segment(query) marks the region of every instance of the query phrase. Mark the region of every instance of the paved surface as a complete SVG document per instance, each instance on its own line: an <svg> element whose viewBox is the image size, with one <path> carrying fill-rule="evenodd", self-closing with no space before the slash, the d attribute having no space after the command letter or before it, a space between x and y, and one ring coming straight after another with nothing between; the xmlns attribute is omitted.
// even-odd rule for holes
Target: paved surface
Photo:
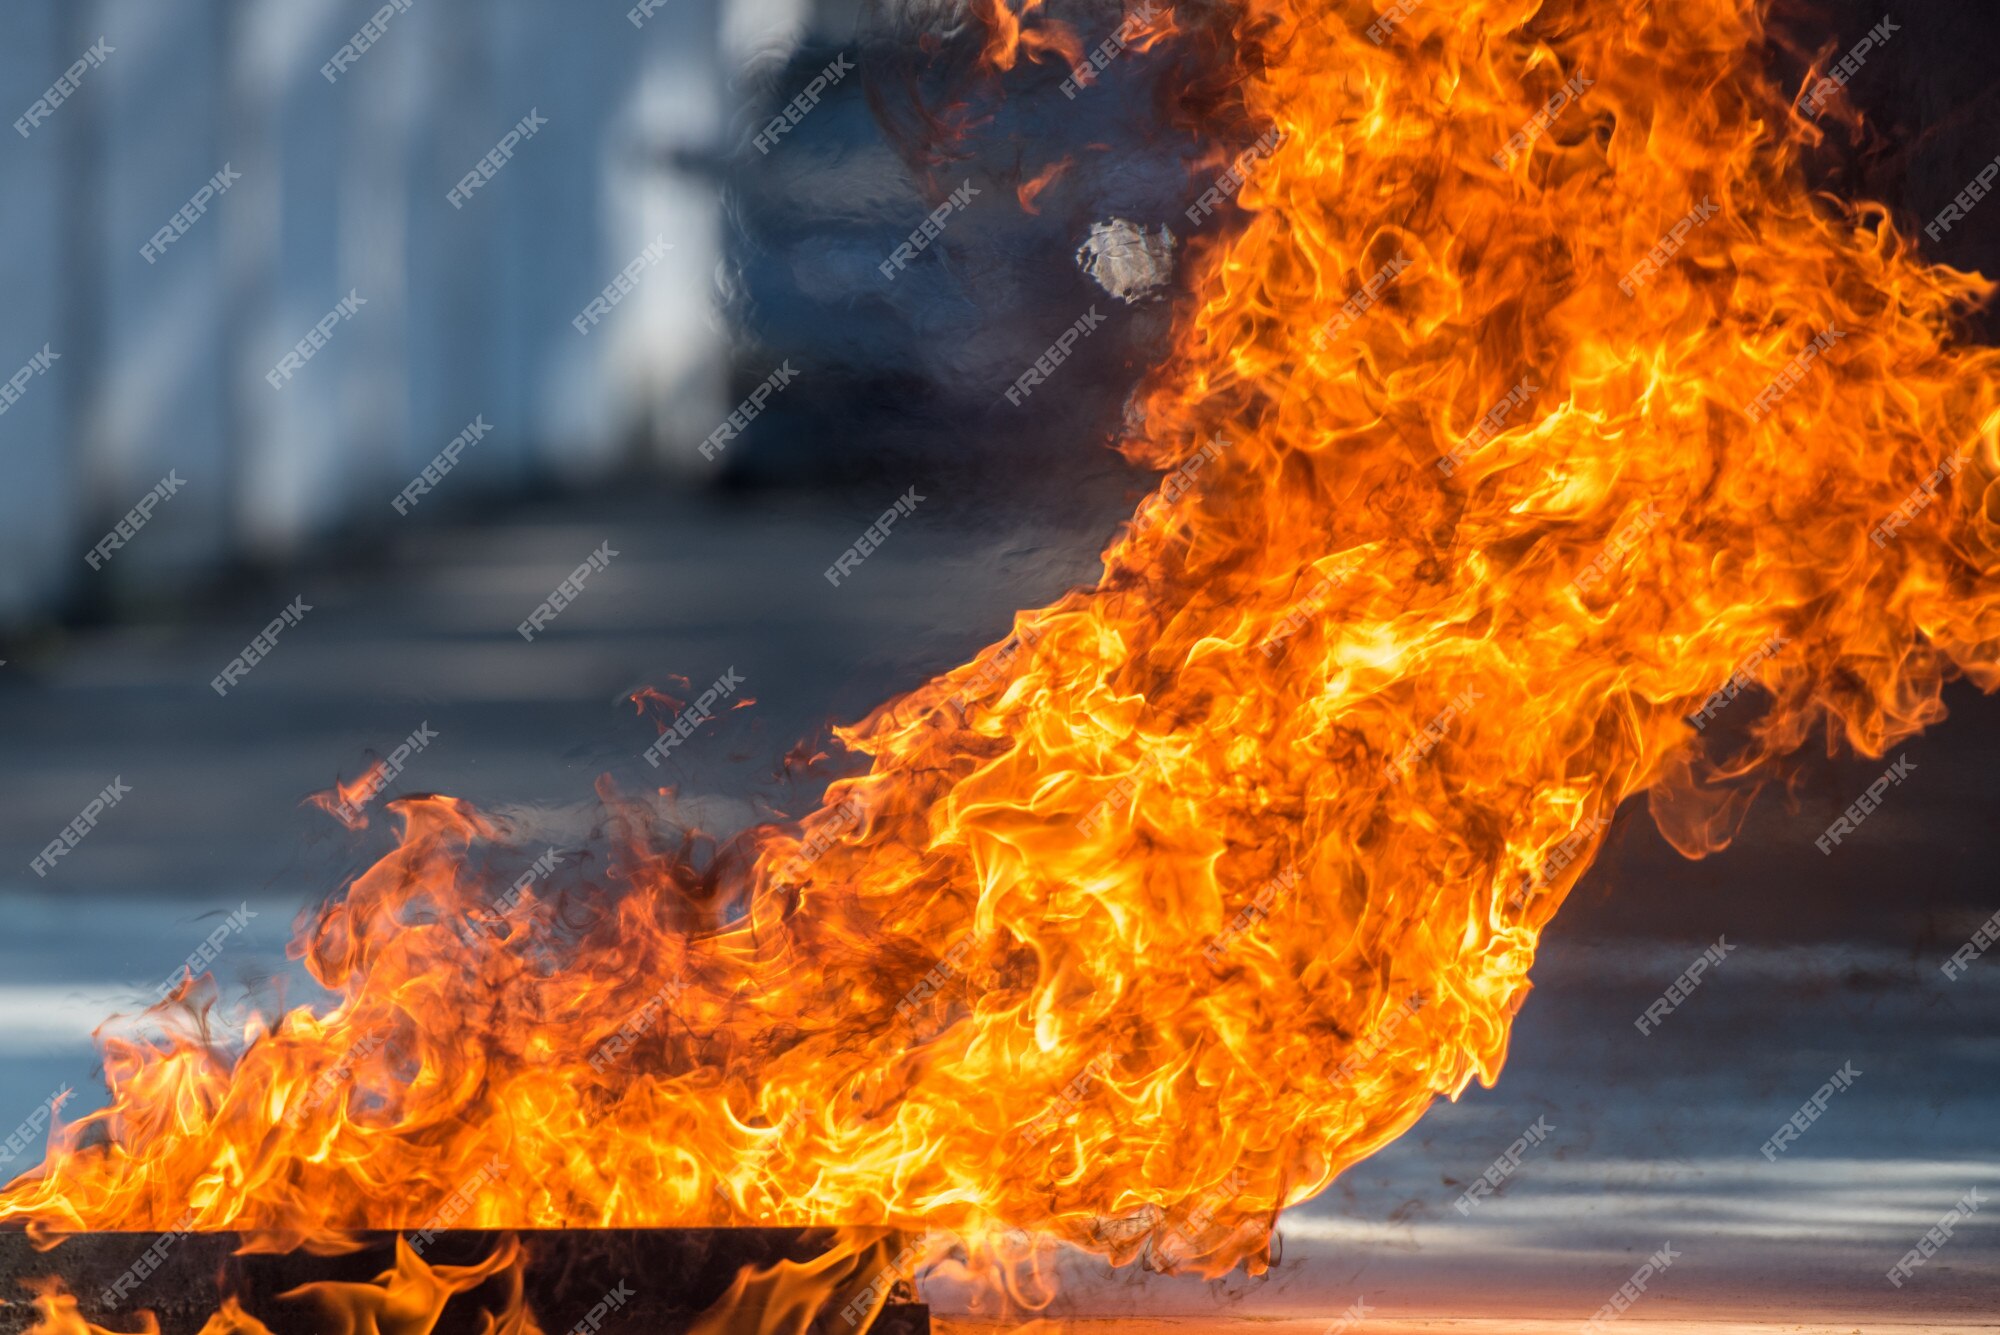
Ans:
<svg viewBox="0 0 2000 1335"><path fill-rule="evenodd" d="M0 671L0 890L0 1122L10 1126L66 1082L88 1099L95 1073L87 1031L113 1009L132 1009L240 905L259 915L228 935L214 972L232 990L301 986L282 954L293 916L367 859L370 848L299 802L427 722L439 739L408 766L399 791L446 790L491 807L584 813L599 773L631 788L659 781L637 758L654 734L622 697L673 672L701 681L734 666L757 701L691 744L672 782L704 800L721 828L754 818L753 798L796 811L812 798L769 778L788 745L1002 636L1011 614L1086 578L1137 482L1103 466L1082 484L1006 491L974 478L876 478L834 501L765 494L711 501L633 493L400 529L363 559L297 571L236 590L193 615L136 620L30 649ZM1821 856L1812 840L1882 766L1863 761L1812 761L1794 800L1763 799L1734 850L1691 864L1664 847L1638 805L1621 812L1610 849L1550 932L1500 1085L1446 1106L1285 1223L1283 1261L1266 1280L1198 1283L1076 1271L1060 1316L1181 1316L1198 1328L1228 1316L1327 1320L1361 1300L1384 1331L1464 1316L1580 1324L1663 1243L1679 1253L1630 1318L1670 1322L1991 1323L2000 1307L2000 1208L1980 1213L1900 1290L1884 1272L1971 1187L2000 1196L2000 958L1948 982L1937 967L2000 903L1991 868L2000 840L1989 758L2000 752L2000 703L1958 691L1952 720L1907 749L1917 771L1836 857ZM915 518L838 590L820 572L911 481L928 497ZM115 775L133 792L45 879L27 861ZM534 644L513 630L570 569L606 540L619 555ZM226 699L208 680L296 595L313 609ZM1717 936L1737 949L1651 1037L1632 1021ZM1863 1074L1776 1164L1758 1146L1845 1062ZM1539 1117L1554 1129L1494 1198L1461 1215L1458 1193Z"/></svg>

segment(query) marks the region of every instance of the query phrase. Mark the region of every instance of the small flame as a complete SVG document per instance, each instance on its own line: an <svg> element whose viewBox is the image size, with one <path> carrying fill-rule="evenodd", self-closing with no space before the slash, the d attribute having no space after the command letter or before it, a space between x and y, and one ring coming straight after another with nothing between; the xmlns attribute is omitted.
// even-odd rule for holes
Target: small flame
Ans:
<svg viewBox="0 0 2000 1335"><path fill-rule="evenodd" d="M368 827L367 805L385 784L388 771L386 761L377 760L370 763L357 778L350 782L337 782L333 789L310 794L305 801L325 811L351 830L359 831Z"/></svg>
<svg viewBox="0 0 2000 1335"><path fill-rule="evenodd" d="M482 1314L481 1335L544 1335L524 1300L524 1258L518 1239L508 1235L484 1261L469 1265L429 1265L399 1236L392 1266L367 1283L324 1281L305 1284L279 1295L279 1301L309 1301L320 1308L328 1324L313 1327L337 1335L431 1335L449 1300L479 1288L497 1275L506 1275L502 1309ZM150 1309L138 1312L133 1319L139 1323L136 1332L115 1332L82 1318L77 1303L58 1279L30 1281L38 1321L25 1335L159 1335L158 1319ZM271 1327L244 1309L238 1298L229 1295L203 1325L198 1335L273 1335Z"/></svg>
<svg viewBox="0 0 2000 1335"><path fill-rule="evenodd" d="M671 725L673 719L685 706L686 701L650 686L643 686L629 693L627 698L634 706L637 714L643 717L650 712L657 727L663 732ZM683 691L691 689L688 678L678 676L670 676L666 679Z"/></svg>
<svg viewBox="0 0 2000 1335"><path fill-rule="evenodd" d="M524 1267L519 1240L508 1236L485 1260L469 1265L430 1265L399 1236L393 1266L367 1283L324 1281L305 1284L280 1295L281 1299L308 1300L316 1304L331 1322L331 1335L430 1335L450 1299L481 1287L496 1275L507 1275L505 1304L499 1312L484 1314L480 1335L543 1335L523 1299Z"/></svg>
<svg viewBox="0 0 2000 1335"><path fill-rule="evenodd" d="M891 1236L872 1230L837 1230L827 1249L806 1262L780 1260L767 1267L746 1267L735 1277L726 1293L689 1328L688 1335L806 1335L811 1329L836 1329L828 1319L815 1327L815 1320L837 1311L845 1320L837 1329L864 1330L881 1310L895 1280L908 1278L896 1272L889 1250Z"/></svg>
<svg viewBox="0 0 2000 1335"><path fill-rule="evenodd" d="M1008 0L973 0L971 11L974 20L987 34L980 58L984 65L1001 72L1012 70L1022 55L1034 63L1052 54L1073 65L1081 56L1082 43L1073 27L1061 21L1037 16L1045 0L1020 0L1018 15L1009 5Z"/></svg>
<svg viewBox="0 0 2000 1335"><path fill-rule="evenodd" d="M1046 165L1032 177L1022 182L1017 188L1017 197L1022 209L1031 215L1038 215L1040 211L1035 203L1040 194L1068 171L1074 164L1074 158L1069 155Z"/></svg>
<svg viewBox="0 0 2000 1335"><path fill-rule="evenodd" d="M245 1311L235 1297L228 1297L223 1300L217 1312L211 1315L197 1335L274 1335L270 1327Z"/></svg>
<svg viewBox="0 0 2000 1335"><path fill-rule="evenodd" d="M132 1332L118 1332L95 1324L82 1317L76 1299L57 1278L27 1280L24 1285L33 1295L32 1305L36 1314L35 1323L26 1330L25 1335L159 1335L158 1320L151 1311L143 1311L135 1315L136 1327Z"/></svg>
<svg viewBox="0 0 2000 1335"><path fill-rule="evenodd" d="M1156 0L1133 0L1127 6L1124 20L1116 31L1124 49L1142 53L1149 52L1168 38L1182 33L1173 8Z"/></svg>

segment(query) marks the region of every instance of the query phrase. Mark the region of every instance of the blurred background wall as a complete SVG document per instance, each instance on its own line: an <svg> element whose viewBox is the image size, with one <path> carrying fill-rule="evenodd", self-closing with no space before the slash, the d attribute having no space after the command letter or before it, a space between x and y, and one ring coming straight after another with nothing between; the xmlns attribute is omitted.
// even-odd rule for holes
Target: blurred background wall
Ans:
<svg viewBox="0 0 2000 1335"><path fill-rule="evenodd" d="M723 343L712 302L720 233L717 170L753 57L782 56L800 26L804 0L605 0L557 5L531 0L9 0L0 13L0 229L0 382L52 351L0 418L0 628L190 580L236 560L283 557L332 532L395 520L389 501L476 415L492 427L433 499L456 503L546 480L585 482L631 466L675 468L722 414ZM146 557L91 570L82 555L171 470L183 483L145 539ZM661 239L672 247L588 334L571 322L628 264ZM494 177L456 207L447 193L530 112L545 120ZM266 373L350 293L364 301L297 373L274 388ZM233 176L164 248L144 249L225 167Z"/></svg>

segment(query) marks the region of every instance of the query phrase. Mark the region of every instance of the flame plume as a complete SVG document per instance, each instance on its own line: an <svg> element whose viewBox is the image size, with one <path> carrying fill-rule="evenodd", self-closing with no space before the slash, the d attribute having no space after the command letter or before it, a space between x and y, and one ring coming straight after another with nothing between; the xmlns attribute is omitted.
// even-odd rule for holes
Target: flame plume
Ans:
<svg viewBox="0 0 2000 1335"><path fill-rule="evenodd" d="M1172 473L1108 547L1100 583L1017 619L1012 637L841 733L873 763L797 827L752 830L699 869L638 804L606 795L620 850L594 898L534 885L508 903L501 933L466 926L502 889L473 856L507 831L448 797L398 801L401 844L306 925L298 949L339 1003L221 1041L194 1023L157 1039L108 1042L109 1108L55 1132L46 1164L0 1196L0 1215L47 1229L159 1228L192 1206L198 1228L414 1227L457 1198L464 1227L834 1222L985 1235L1032 1228L1115 1258L1211 1272L1264 1258L1275 1216L1411 1126L1433 1099L1497 1077L1539 939L1623 799L1645 791L1665 832L1692 856L1724 846L1758 775L1817 735L1874 755L1940 717L1944 681L2000 685L1996 355L1955 332L1986 280L1924 262L1885 209L1812 194L1799 159L1818 134L1764 70L1763 16L1749 0L1474 0L1396 5L1393 25L1361 3L1245 0L1231 38L1250 122L1280 132L1241 190L1241 230L1206 242L1170 360L1147 381L1130 457ZM1746 739L1720 754L1686 720L1743 665L1769 698Z"/></svg>

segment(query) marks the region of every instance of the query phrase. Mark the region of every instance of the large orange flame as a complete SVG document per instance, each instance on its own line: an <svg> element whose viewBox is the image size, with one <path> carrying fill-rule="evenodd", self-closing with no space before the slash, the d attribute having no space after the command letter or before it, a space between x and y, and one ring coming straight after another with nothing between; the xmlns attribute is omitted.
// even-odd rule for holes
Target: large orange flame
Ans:
<svg viewBox="0 0 2000 1335"><path fill-rule="evenodd" d="M106 1042L110 1107L53 1133L47 1163L0 1195L0 1215L44 1229L159 1228L193 1207L197 1228L419 1227L452 1205L461 1227L817 1222L951 1230L1016 1250L1015 1227L1178 1269L1261 1263L1276 1215L1409 1127L1435 1098L1498 1076L1541 932L1588 861L1619 802L1644 791L1672 841L1692 855L1723 846L1759 773L1818 734L1874 755L1939 717L1945 680L2000 684L1996 352L1959 341L1954 321L1990 284L1923 261L1886 210L1809 192L1800 155L1820 134L1764 70L1764 22L1751 0L1478 0L1397 6L1390 26L1359 0L1245 0L1232 38L1250 122L1279 132L1243 174L1241 229L1201 231L1195 300L1140 400L1131 458L1174 473L1109 546L1099 584L1018 618L1013 636L841 733L873 762L796 827L760 827L698 864L652 805L606 796L619 849L586 895L578 865L514 890L485 861L507 830L448 797L397 802L401 844L306 925L298 950L339 1002L219 1039L191 1019L159 1037ZM1727 755L1686 720L1732 677L1758 683L1768 705Z"/></svg>

